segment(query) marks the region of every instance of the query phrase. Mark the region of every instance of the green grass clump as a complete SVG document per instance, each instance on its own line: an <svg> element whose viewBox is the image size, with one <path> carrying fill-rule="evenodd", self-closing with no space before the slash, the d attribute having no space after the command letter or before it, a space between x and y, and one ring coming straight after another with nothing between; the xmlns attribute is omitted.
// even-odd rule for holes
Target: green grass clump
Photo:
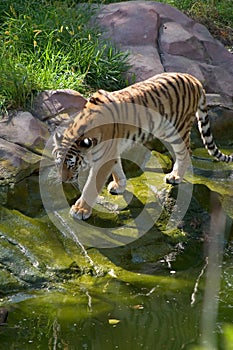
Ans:
<svg viewBox="0 0 233 350"><path fill-rule="evenodd" d="M91 28L88 24L94 13L93 6L88 5L92 2L99 4L115 2L120 0L90 0L83 4L86 0L14 0L0 1L0 111L12 108L25 108L31 101L35 93L47 89L56 89L69 88L77 90L85 94L99 88L114 90L124 87L126 82L122 75L129 67L127 61L127 55L118 50L104 39L98 27ZM233 34L232 30L233 16L233 9L232 0L161 0L161 2L167 3L177 8L203 23L220 40L225 38L225 45L231 47Z"/></svg>
<svg viewBox="0 0 233 350"><path fill-rule="evenodd" d="M215 24L223 26L224 25L228 26L232 26L233 22L233 7L232 0L204 0L206 1L200 0L167 0L167 2L181 10L185 11L192 16L203 18L213 21Z"/></svg>
<svg viewBox="0 0 233 350"><path fill-rule="evenodd" d="M0 109L19 108L25 108L27 104L33 97L34 93L47 89L59 89L68 88L77 90L83 93L97 88L116 89L123 87L126 83L122 73L126 71L128 67L126 54L122 53L103 39L99 28L91 28L88 24L93 13L89 5L77 5L70 1L49 1L18 0L14 2L6 0L0 4Z"/></svg>

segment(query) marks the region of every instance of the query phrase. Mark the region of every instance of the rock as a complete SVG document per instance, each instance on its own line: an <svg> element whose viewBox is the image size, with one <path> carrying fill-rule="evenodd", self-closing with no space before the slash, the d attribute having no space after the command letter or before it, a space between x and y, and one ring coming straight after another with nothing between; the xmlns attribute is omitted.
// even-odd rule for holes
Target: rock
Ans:
<svg viewBox="0 0 233 350"><path fill-rule="evenodd" d="M8 291L23 290L37 286L41 286L49 281L51 282L60 279L62 282L68 275L71 279L73 275L77 276L83 273L83 270L90 268L78 248L71 239L66 238L63 243L61 233L47 220L28 217L16 210L9 210L0 206L0 215L1 219L0 224L0 296ZM20 203L20 198L15 197L16 202ZM30 195L27 200L30 201Z"/></svg>
<svg viewBox="0 0 233 350"><path fill-rule="evenodd" d="M233 110L231 109L225 108L218 106L213 107L210 112L211 124L211 128L213 132L214 137L222 146L233 147L232 131L233 129Z"/></svg>
<svg viewBox="0 0 233 350"><path fill-rule="evenodd" d="M33 152L29 151L25 148L16 144L9 142L3 139L0 139L0 185L12 184L21 180L26 177L30 175L39 168L41 157Z"/></svg>
<svg viewBox="0 0 233 350"><path fill-rule="evenodd" d="M24 148L33 152L39 153L43 153L44 146L49 136L49 134L46 125L33 116L30 112L19 112L13 115L9 115L0 120L0 139L5 140L10 143L16 144Z"/></svg>
<svg viewBox="0 0 233 350"><path fill-rule="evenodd" d="M164 55L168 54L176 56L177 55L183 57L189 58L195 61L202 61L204 62L208 60L205 50L200 40L197 39L192 31L190 31L183 27L180 23L172 22L167 22L160 27L159 44L159 48L160 52Z"/></svg>
<svg viewBox="0 0 233 350"><path fill-rule="evenodd" d="M43 121L47 122L49 126L51 131L55 129L57 125L64 121L69 121L71 116L78 113L84 106L87 101L79 92L69 89L64 90L50 90L44 91L38 94L33 103L32 113L38 118Z"/></svg>
<svg viewBox="0 0 233 350"><path fill-rule="evenodd" d="M133 7L131 2L124 2L121 4L112 4L102 7L97 19L101 26L106 30L104 35L108 37L118 45L121 46L130 45L128 46L150 45L154 46L157 40L157 37L159 25L159 16L155 9L145 2L134 2Z"/></svg>
<svg viewBox="0 0 233 350"><path fill-rule="evenodd" d="M231 72L229 73L233 74L233 54L224 48L223 44L216 40L212 40L207 41L204 41L204 45L210 61L212 65L224 68L225 70Z"/></svg>
<svg viewBox="0 0 233 350"><path fill-rule="evenodd" d="M136 81L144 80L150 76L165 71L169 72L174 71L187 72L195 76L202 81L207 93L216 93L222 95L222 101L225 106L233 106L233 86L232 82L233 66L233 55L225 49L223 45L217 40L213 38L207 29L202 25L196 22L176 9L166 4L154 2L132 1L115 3L102 6L97 17L97 21L102 28L105 36L110 38L114 42L116 46L130 53L130 59L132 66L127 80L132 81L132 75L136 74Z"/></svg>
<svg viewBox="0 0 233 350"><path fill-rule="evenodd" d="M4 185L17 182L30 175L36 170L38 170L41 158L39 154L42 154L46 142L49 136L49 133L46 126L40 121L34 117L28 112L20 112L12 116L5 116L0 122L0 184Z"/></svg>
<svg viewBox="0 0 233 350"><path fill-rule="evenodd" d="M157 45L159 25L159 15L149 3L143 2L133 2L134 6L129 2L123 2L120 7L118 3L102 6L100 11L97 17L97 21L103 29L104 36L108 38L124 51L128 51L132 68L127 76L130 82L134 81L134 76L138 82L139 81L150 77L164 70L157 49Z"/></svg>
<svg viewBox="0 0 233 350"><path fill-rule="evenodd" d="M222 104L222 100L221 95L217 94L206 94L206 99L208 107L209 106L214 106L218 105L218 106Z"/></svg>
<svg viewBox="0 0 233 350"><path fill-rule="evenodd" d="M140 81L149 78L154 75L163 72L163 67L161 61L158 51L152 46L147 45L145 46L132 46L122 47L122 50L129 51L129 63L133 67L129 69L128 74L129 82L132 83L136 81Z"/></svg>
<svg viewBox="0 0 233 350"><path fill-rule="evenodd" d="M184 73L188 73L193 75L197 78L203 83L205 82L205 78L199 65L198 62L192 60L192 59L184 57L184 56L165 54L161 54L161 58L163 62L163 66L165 70L165 71L169 71L173 72L178 71Z"/></svg>
<svg viewBox="0 0 233 350"><path fill-rule="evenodd" d="M233 122L233 110L222 106L218 103L221 102L221 98L217 95L212 96L211 94L207 101L211 106L208 113L210 120L211 129L214 139L216 143L219 147L221 149L225 147L228 148L232 148L233 146L232 134ZM201 138L198 128L194 126L191 133L191 140L192 148L202 148L205 152ZM223 163L219 162L221 163L223 168Z"/></svg>

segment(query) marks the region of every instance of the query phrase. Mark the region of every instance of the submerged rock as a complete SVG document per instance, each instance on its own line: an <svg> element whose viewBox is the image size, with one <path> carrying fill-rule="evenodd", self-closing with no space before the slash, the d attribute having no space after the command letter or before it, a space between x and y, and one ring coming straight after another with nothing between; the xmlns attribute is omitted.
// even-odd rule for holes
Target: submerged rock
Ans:
<svg viewBox="0 0 233 350"><path fill-rule="evenodd" d="M62 239L62 235L48 219L44 218L31 218L22 214L16 210L10 210L0 206L0 286L0 294L4 294L8 291L18 290L52 285L53 283L78 276L84 273L90 273L91 267L80 252L79 247L75 246L73 241L67 237Z"/></svg>

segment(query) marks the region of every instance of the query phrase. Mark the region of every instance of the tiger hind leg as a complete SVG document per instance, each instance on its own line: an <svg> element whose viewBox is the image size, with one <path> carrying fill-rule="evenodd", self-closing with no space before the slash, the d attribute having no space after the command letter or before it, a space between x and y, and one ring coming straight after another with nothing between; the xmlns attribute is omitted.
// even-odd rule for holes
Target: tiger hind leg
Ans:
<svg viewBox="0 0 233 350"><path fill-rule="evenodd" d="M173 149L175 154L176 160L173 167L172 172L168 174L165 176L165 180L167 183L174 184L178 184L182 182L185 172L186 171L190 161L190 153L189 148L187 148L183 142L181 145L173 145Z"/></svg>
<svg viewBox="0 0 233 350"><path fill-rule="evenodd" d="M126 185L126 177L123 170L120 157L119 159L118 157L117 162L114 166L112 172L113 181L112 181L109 183L107 188L110 193L113 194L121 194L125 191Z"/></svg>

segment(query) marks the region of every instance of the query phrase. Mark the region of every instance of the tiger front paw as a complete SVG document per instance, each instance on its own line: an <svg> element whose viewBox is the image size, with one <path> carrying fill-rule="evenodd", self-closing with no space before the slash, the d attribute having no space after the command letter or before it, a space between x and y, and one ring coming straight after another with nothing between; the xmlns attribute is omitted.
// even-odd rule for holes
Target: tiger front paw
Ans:
<svg viewBox="0 0 233 350"><path fill-rule="evenodd" d="M76 201L76 203L72 206L70 210L70 214L74 219L81 220L87 220L90 216L92 212L92 208L81 198L80 199Z"/></svg>
<svg viewBox="0 0 233 350"><path fill-rule="evenodd" d="M125 191L126 185L126 179L122 179L117 182L116 181L112 181L109 183L107 188L109 193L114 194L121 194Z"/></svg>
<svg viewBox="0 0 233 350"><path fill-rule="evenodd" d="M166 175L165 178L165 182L170 184L174 185L178 184L182 182L182 178L178 175L176 171L172 171L172 172Z"/></svg>

